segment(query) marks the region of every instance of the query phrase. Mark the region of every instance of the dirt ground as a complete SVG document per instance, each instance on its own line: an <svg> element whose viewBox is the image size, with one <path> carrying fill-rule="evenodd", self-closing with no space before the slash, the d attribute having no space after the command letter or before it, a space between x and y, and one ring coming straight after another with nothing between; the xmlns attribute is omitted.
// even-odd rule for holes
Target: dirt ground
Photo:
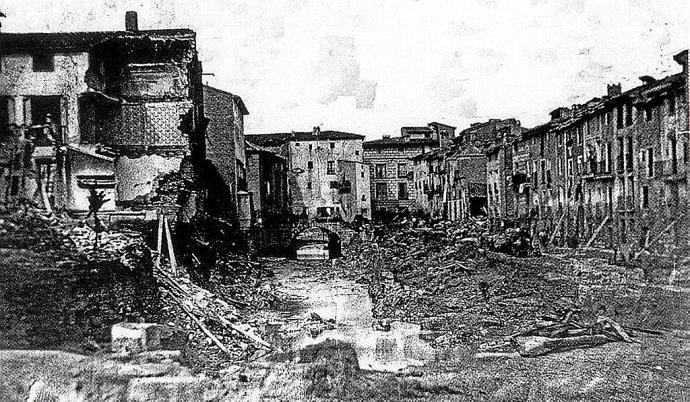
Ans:
<svg viewBox="0 0 690 402"><path fill-rule="evenodd" d="M690 385L687 374L690 368L688 318L690 285L687 266L681 261L657 261L630 267L608 264L606 254L559 251L544 257L517 258L499 255L465 262L473 271L452 274L417 262L410 269L425 269L425 275L388 269L399 266L393 257L378 261L374 272L361 253L325 263L306 264L278 259L263 261L269 268L300 274L278 275L272 282L278 292L276 302L257 311L251 322L256 322L265 338L282 349L249 361L218 364L217 374L211 382L210 400L605 400L690 400ZM149 320L166 319L157 315L158 295L150 291L154 286L120 273L75 266L48 248L34 250L26 246L0 249L0 260L4 262L0 275L0 347L4 349L55 349L89 354L90 340L107 343L109 325L135 314ZM361 346L343 330L338 341L330 339L326 330L316 343L296 347L289 332L309 333L314 326L308 294L295 297L288 289L309 289L312 283L335 299L348 296L341 289L370 289L373 282L394 297L374 297L369 305L344 304L336 309L373 309L359 313L372 316L372 322L382 319L415 323L421 327L420 335L434 347L434 355L421 366L410 366L392 373L361 369ZM631 330L635 343L616 342L586 349L579 349L533 358L522 357L505 345L508 335L532 326L540 316L569 308L580 308L579 319L584 323L603 313L624 325L662 332L657 335ZM478 285L488 283L488 293Z"/></svg>

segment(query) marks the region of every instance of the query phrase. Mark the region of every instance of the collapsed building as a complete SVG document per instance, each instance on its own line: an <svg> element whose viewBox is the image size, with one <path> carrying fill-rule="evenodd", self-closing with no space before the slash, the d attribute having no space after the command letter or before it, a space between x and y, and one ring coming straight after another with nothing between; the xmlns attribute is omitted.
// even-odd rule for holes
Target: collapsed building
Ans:
<svg viewBox="0 0 690 402"><path fill-rule="evenodd" d="M7 204L26 199L48 207L79 214L89 211L89 198L95 191L106 194L102 210L110 212L173 209L176 202L194 209L203 198L197 188L199 169L205 158L203 92L201 81L202 69L196 52L196 33L187 29L139 30L136 12L127 12L126 31L58 33L0 33L0 201ZM156 195L156 188L174 177L189 190L172 202L163 202Z"/></svg>

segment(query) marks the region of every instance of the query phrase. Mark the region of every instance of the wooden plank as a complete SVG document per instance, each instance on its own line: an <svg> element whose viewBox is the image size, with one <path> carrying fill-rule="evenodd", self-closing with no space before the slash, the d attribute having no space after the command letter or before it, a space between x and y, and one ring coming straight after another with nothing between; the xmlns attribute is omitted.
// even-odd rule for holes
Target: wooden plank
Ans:
<svg viewBox="0 0 690 402"><path fill-rule="evenodd" d="M547 242L547 246L551 245L555 239L556 235L557 234L561 224L566 214L566 211L564 211L558 221L555 227L554 228L548 243Z"/></svg>
<svg viewBox="0 0 690 402"><path fill-rule="evenodd" d="M177 264L173 246L172 239L169 227L169 223L167 217L163 217L166 238L168 251L169 260L173 274L173 275L177 276Z"/></svg>
<svg viewBox="0 0 690 402"><path fill-rule="evenodd" d="M588 241L585 246L585 248L589 248L600 232L609 219L609 216L606 216L599 226L597 228Z"/></svg>
<svg viewBox="0 0 690 402"><path fill-rule="evenodd" d="M636 260L644 251L648 251L649 247L650 247L655 243L669 230L677 223L677 220L675 220L672 222L663 230L650 242L643 248L634 255L633 260Z"/></svg>
<svg viewBox="0 0 690 402"><path fill-rule="evenodd" d="M157 253L155 265L156 267L160 267L161 257L162 253L163 229L163 224L162 215L159 214L158 217L157 243Z"/></svg>

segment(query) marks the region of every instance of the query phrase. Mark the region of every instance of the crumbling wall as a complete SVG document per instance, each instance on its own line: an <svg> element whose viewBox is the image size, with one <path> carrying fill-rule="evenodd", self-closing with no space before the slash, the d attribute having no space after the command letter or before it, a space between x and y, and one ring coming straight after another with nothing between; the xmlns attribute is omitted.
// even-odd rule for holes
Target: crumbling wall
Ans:
<svg viewBox="0 0 690 402"><path fill-rule="evenodd" d="M30 104L26 101L28 96L61 96L61 115L62 121L58 122L63 128L64 134L68 141L74 143L79 142L79 119L78 94L86 91L87 87L83 78L89 66L89 58L87 52L62 54L58 53L54 55L54 71L46 72L34 72L32 65L32 56L25 54L5 55L0 59L2 63L0 78L0 95L14 97L14 121L18 124L31 124Z"/></svg>
<svg viewBox="0 0 690 402"><path fill-rule="evenodd" d="M163 174L180 171L183 156L164 156L153 154L152 155L130 156L122 156L116 161L115 168L116 176L118 180L117 191L118 200L121 202L131 201L138 197L146 197L152 192L156 178Z"/></svg>

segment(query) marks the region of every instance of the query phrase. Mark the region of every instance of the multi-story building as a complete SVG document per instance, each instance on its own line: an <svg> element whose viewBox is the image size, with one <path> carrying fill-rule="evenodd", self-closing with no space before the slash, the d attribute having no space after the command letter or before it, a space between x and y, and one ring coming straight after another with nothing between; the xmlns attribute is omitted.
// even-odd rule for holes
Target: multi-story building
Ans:
<svg viewBox="0 0 690 402"><path fill-rule="evenodd" d="M244 116L248 115L248 111L241 97L219 89L204 85L204 94L205 114L209 121L206 130L206 156L210 163L211 171L204 178L215 180L213 186L208 186L208 212L217 215L223 215L234 221L238 221L247 225L251 219L251 201L247 186L247 167L244 132Z"/></svg>
<svg viewBox="0 0 690 402"><path fill-rule="evenodd" d="M350 221L359 216L371 220L371 212L369 178L369 169L363 162L362 142L365 136L345 132L321 130L316 126L312 132L300 132L248 135L247 140L260 146L281 148L288 161L288 174L289 204L292 213L309 219Z"/></svg>
<svg viewBox="0 0 690 402"><path fill-rule="evenodd" d="M261 222L262 226L276 225L287 222L288 216L287 158L282 154L281 149L260 146L247 141L246 143L247 177L248 189L251 196L252 208L252 218L256 223Z"/></svg>
<svg viewBox="0 0 690 402"><path fill-rule="evenodd" d="M516 193L517 217L536 221L546 231L563 240L599 241L612 246L635 243L646 244L656 235L665 240L660 243L670 247L687 245L688 233L688 150L688 69L687 50L674 57L682 66L682 72L658 80L648 76L641 77L642 85L624 92L619 85L609 85L606 96L593 99L584 104L554 110L548 123L523 132L515 144L507 144L502 148L514 150L513 175L520 184L507 187Z"/></svg>
<svg viewBox="0 0 690 402"><path fill-rule="evenodd" d="M380 139L365 142L363 146L364 150L364 161L370 168L373 213L376 220L387 220L400 213L411 212L417 207L416 201L417 193L414 188L413 157L448 144L455 137L455 127L439 123L433 122L423 127L402 127L400 137L392 137L385 135Z"/></svg>
<svg viewBox="0 0 690 402"><path fill-rule="evenodd" d="M413 162L415 199L417 211L434 219L440 219L458 221L471 216L486 215L486 159L484 151L472 145L453 144L453 145L415 156Z"/></svg>
<svg viewBox="0 0 690 402"><path fill-rule="evenodd" d="M197 57L195 32L185 29L139 30L136 13L127 12L126 31L65 33L0 33L0 183L0 197L5 203L24 198L41 200L44 206L73 211L88 211L88 196L95 190L104 192L107 200L103 210L125 209L136 204L148 204L160 181L172 173L181 173L188 182L197 182L199 170L205 157L203 99L201 80L201 65Z"/></svg>
<svg viewBox="0 0 690 402"><path fill-rule="evenodd" d="M515 119L498 120L492 118L489 122L475 127L481 127L484 133L492 133L481 140L476 140L471 142L483 141L485 145L486 163L487 213L491 224L500 226L505 218L514 218L516 213L516 198L511 188L516 185L513 179L513 159L514 149L511 145L520 134L521 130L520 122Z"/></svg>

